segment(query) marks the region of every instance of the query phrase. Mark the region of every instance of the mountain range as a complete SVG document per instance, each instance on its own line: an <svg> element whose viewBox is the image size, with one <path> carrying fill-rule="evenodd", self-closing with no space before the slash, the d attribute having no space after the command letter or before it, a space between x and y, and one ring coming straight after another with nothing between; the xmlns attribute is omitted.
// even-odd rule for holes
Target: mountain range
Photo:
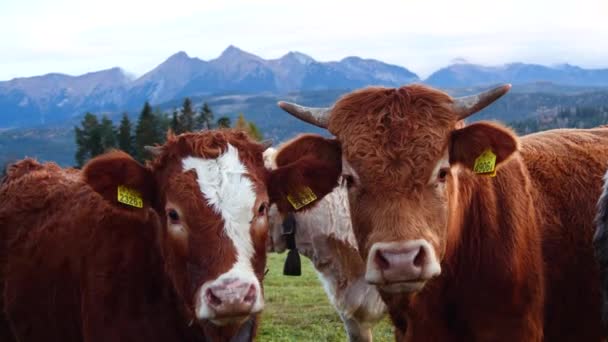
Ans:
<svg viewBox="0 0 608 342"><path fill-rule="evenodd" d="M0 127L58 123L88 111L111 111L139 108L145 100L155 105L189 96L220 94L286 93L296 91L335 89L350 89L372 84L395 86L418 81L418 76L404 68L369 59L349 57L337 62L319 62L302 53L291 52L278 59L266 60L230 45L218 58L208 61L188 56L185 52L178 52L152 70L132 81L122 69L114 68L78 76L55 74L26 78L19 78L0 83Z"/></svg>
<svg viewBox="0 0 608 342"><path fill-rule="evenodd" d="M335 62L320 62L305 54L298 52L290 52L280 58L267 60L230 45L218 58L207 61L178 52L156 67L138 78L130 77L123 69L115 68L74 76L54 73L41 76L14 79L0 82L0 128L25 127L65 123L77 118L87 111L113 113L138 110L145 100L154 105L173 103L187 97L206 97L240 94L270 94L277 95L311 91L341 90L341 92L370 85L396 86L416 82L422 82L442 89L486 86L503 82L508 82L539 90L538 83L574 87L608 87L608 69L585 69L571 65L547 66L518 63L490 67L472 64L461 61L437 71L424 80L406 68L371 59L350 56Z"/></svg>
<svg viewBox="0 0 608 342"><path fill-rule="evenodd" d="M549 67L535 64L513 63L500 66L483 66L465 63L456 63L433 73L424 82L440 88L455 88L484 85L489 85L503 82L507 82L517 85L540 82L572 86L594 86L603 87L608 86L608 69L586 69L576 66L565 64Z"/></svg>

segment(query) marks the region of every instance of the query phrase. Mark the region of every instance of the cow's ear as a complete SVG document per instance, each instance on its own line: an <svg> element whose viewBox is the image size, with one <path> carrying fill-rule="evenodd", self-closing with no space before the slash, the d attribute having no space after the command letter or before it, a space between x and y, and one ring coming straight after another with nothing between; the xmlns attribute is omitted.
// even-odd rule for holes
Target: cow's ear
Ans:
<svg viewBox="0 0 608 342"><path fill-rule="evenodd" d="M109 202L118 207L136 210L145 207L154 207L153 203L156 196L156 188L153 175L150 170L142 165L127 154L121 151L113 151L97 157L88 162L83 169L83 175L84 181L88 184L105 199Z"/></svg>
<svg viewBox="0 0 608 342"><path fill-rule="evenodd" d="M519 143L515 134L509 129L500 125L488 122L478 122L452 132L450 139L450 147L449 152L450 164L459 163L473 170L476 161L483 153L489 150L496 156L495 163L497 166L509 159L519 148Z"/></svg>
<svg viewBox="0 0 608 342"><path fill-rule="evenodd" d="M301 211L313 207L316 202L332 191L337 185L342 169L342 163L341 148L339 142L334 139L328 139L318 135L307 134L298 137L282 146L275 156L276 169L271 170L268 185L268 191L271 202L276 204L280 212Z"/></svg>

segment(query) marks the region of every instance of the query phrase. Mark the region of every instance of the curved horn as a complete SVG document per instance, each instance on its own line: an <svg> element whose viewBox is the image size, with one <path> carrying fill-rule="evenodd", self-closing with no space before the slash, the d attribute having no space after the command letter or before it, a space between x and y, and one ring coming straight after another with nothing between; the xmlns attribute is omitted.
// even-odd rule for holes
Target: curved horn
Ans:
<svg viewBox="0 0 608 342"><path fill-rule="evenodd" d="M266 150L272 146L273 142L273 140L271 139L266 139L262 141L261 144L263 146L264 150Z"/></svg>
<svg viewBox="0 0 608 342"><path fill-rule="evenodd" d="M454 99L453 108L454 112L458 115L459 119L463 119L481 110L508 92L511 88L511 84L505 84L495 88L478 94L456 98Z"/></svg>
<svg viewBox="0 0 608 342"><path fill-rule="evenodd" d="M330 114L332 108L324 108L306 107L298 105L298 104L281 101L279 101L278 106L285 111L298 118L301 120L322 128L327 128Z"/></svg>
<svg viewBox="0 0 608 342"><path fill-rule="evenodd" d="M160 146L150 146L146 145L145 147L144 145L144 150L151 154L151 155L156 156L160 155L162 152L162 147Z"/></svg>

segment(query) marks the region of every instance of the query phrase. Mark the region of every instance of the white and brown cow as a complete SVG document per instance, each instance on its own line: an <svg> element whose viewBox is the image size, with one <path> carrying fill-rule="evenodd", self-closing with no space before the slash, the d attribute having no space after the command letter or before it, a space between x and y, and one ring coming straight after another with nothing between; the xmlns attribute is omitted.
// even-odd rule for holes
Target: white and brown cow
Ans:
<svg viewBox="0 0 608 342"><path fill-rule="evenodd" d="M352 228L348 200L348 191L345 180L309 210L293 213L296 226L295 243L299 252L311 260L327 295L343 322L350 341L372 341L372 327L386 315L386 308L375 287L365 282L365 264L358 251ZM270 230L269 251L281 253L288 249L282 227L286 213L280 213L275 205L272 205L269 214ZM266 168L276 169L275 157L279 151L269 147L264 153Z"/></svg>
<svg viewBox="0 0 608 342"><path fill-rule="evenodd" d="M63 169L52 163L43 164L27 159L10 166L0 186L0 335L5 339L27 342L48 341L185 341L189 342L251 340L256 333L257 317L264 305L262 282L265 268L268 222L269 194L279 199L294 186L308 185L312 181L301 173L305 165L290 166L269 171L264 167L262 155L264 147L248 138L243 132L221 130L170 136L165 144L154 149L155 159L144 167L124 152L114 151L90 160L82 170ZM324 195L332 189L328 184L324 190L311 184L316 191ZM323 166L310 164L313 173L325 170Z"/></svg>

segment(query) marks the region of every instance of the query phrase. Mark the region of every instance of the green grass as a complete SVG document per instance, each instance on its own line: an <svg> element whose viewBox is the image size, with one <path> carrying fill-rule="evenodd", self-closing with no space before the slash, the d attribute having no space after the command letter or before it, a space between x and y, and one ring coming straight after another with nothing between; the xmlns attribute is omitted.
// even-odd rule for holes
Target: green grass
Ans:
<svg viewBox="0 0 608 342"><path fill-rule="evenodd" d="M269 254L268 264L269 272L266 277L264 283L266 305L262 315L261 323L257 338L258 341L346 341L347 339L342 322L329 302L310 261L302 256L302 276L298 277L282 276L283 264L286 254L276 255L278 254ZM394 341L392 328L388 319L384 319L373 329L374 341Z"/></svg>

